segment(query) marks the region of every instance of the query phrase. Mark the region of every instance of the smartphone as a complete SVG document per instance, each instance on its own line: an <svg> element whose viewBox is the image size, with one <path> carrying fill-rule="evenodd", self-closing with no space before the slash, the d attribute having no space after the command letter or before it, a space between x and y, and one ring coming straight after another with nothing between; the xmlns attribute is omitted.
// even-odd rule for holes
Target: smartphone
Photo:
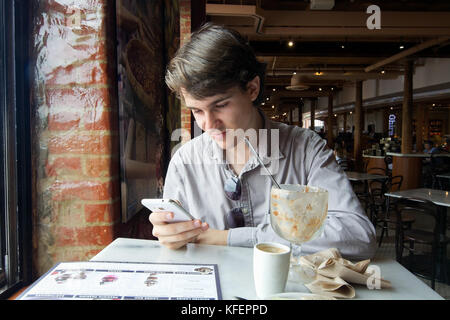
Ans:
<svg viewBox="0 0 450 320"><path fill-rule="evenodd" d="M142 204L153 212L156 211L164 211L173 212L174 216L170 222L172 223L186 221L194 220L194 217L185 210L177 200L169 199L142 199L141 202Z"/></svg>

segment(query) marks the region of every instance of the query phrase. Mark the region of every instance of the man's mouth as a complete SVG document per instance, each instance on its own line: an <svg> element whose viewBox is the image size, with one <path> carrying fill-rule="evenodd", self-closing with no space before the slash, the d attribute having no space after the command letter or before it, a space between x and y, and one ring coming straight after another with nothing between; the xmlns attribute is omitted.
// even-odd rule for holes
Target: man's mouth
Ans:
<svg viewBox="0 0 450 320"><path fill-rule="evenodd" d="M220 130L212 129L214 130L209 130L208 133L212 138L217 139L223 139L226 135L226 130Z"/></svg>

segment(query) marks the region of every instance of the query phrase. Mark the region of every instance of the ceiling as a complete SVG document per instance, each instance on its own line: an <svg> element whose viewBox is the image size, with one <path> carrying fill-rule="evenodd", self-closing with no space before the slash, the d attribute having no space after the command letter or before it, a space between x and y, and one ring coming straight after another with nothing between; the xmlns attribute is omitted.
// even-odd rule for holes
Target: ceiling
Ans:
<svg viewBox="0 0 450 320"><path fill-rule="evenodd" d="M215 0L207 0L206 5L207 20L234 28L246 37L260 60L267 63L266 94L270 99L266 106L269 113L282 112L300 98L310 98L334 94L344 87L354 85L354 81L372 79L394 79L403 74L404 62L408 59L414 59L416 64L421 64L426 57L450 57L450 0L390 0L386 1L330 0ZM367 21L375 23L373 11L365 12L370 5L377 5L380 9L380 29L369 29ZM329 3L328 10L315 10L310 7L325 2ZM297 88L301 90L289 90L285 87ZM292 80L296 83L298 87L290 85ZM293 46L288 45L289 41L293 41Z"/></svg>

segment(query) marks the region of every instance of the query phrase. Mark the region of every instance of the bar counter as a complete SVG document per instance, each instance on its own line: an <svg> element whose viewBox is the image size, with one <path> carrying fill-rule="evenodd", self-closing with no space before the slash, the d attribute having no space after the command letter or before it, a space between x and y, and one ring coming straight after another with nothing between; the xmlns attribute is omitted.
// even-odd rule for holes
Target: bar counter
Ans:
<svg viewBox="0 0 450 320"><path fill-rule="evenodd" d="M421 184L422 172L422 159L431 157L431 154L423 153L407 153L387 152L386 156L392 156L392 176L403 175L403 180L401 190L419 188ZM386 169L385 156L362 155L368 160L367 169L368 170L373 167ZM450 153L439 153L437 154L433 154L434 157L450 157Z"/></svg>
<svg viewBox="0 0 450 320"><path fill-rule="evenodd" d="M431 157L431 154L423 153L400 153L386 152L387 156L392 156L393 160L392 176L401 175L403 176L403 181L402 185L401 190L413 189L421 187L422 171L422 159ZM438 157L449 157L450 154L444 153L440 153L438 154L433 154L433 156Z"/></svg>

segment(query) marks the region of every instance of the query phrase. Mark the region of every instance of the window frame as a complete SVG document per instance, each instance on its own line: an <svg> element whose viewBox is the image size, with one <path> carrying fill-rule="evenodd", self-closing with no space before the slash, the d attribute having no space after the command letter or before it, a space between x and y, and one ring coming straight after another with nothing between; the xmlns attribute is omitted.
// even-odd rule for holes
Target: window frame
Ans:
<svg viewBox="0 0 450 320"><path fill-rule="evenodd" d="M32 188L30 106L30 100L29 45L31 13L28 1L24 0L0 1L0 52L2 56L0 62L0 128L1 132L0 143L0 176L1 182L0 193L0 247L0 266L4 268L3 284L0 278L0 298L7 297L22 287L28 285L32 278L32 232L31 223L32 219L31 192Z"/></svg>

